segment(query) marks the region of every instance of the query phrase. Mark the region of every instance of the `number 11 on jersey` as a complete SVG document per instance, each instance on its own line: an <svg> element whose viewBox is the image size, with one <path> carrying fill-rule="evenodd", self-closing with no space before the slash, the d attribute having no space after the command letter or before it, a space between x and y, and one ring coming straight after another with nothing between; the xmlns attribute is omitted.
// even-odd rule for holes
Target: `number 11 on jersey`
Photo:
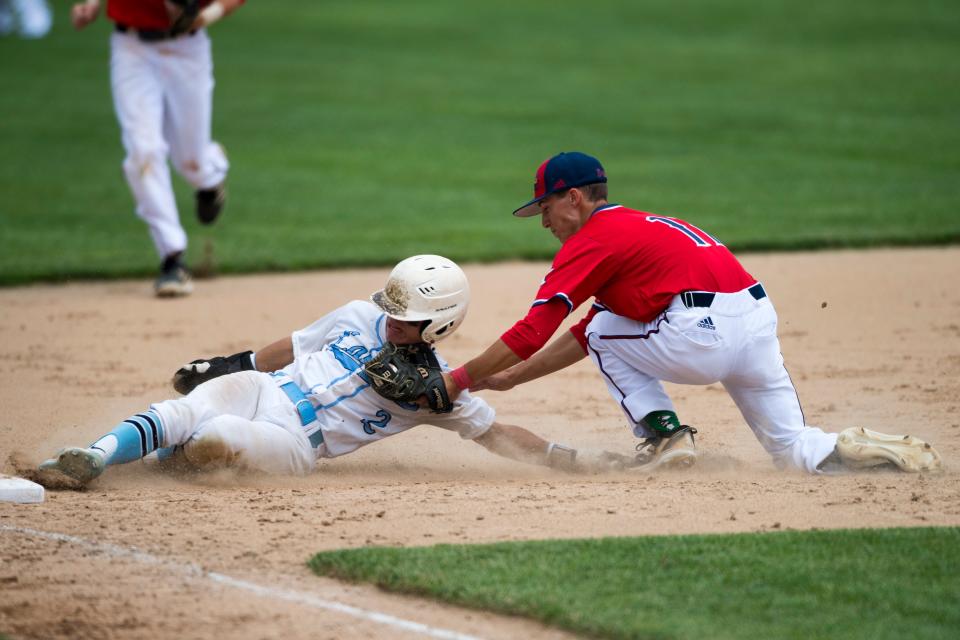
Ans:
<svg viewBox="0 0 960 640"><path fill-rule="evenodd" d="M650 215L645 218L649 222L657 222L662 223L685 234L689 238L698 246L706 247L713 246L725 246L719 240L700 229L688 223L667 217Z"/></svg>

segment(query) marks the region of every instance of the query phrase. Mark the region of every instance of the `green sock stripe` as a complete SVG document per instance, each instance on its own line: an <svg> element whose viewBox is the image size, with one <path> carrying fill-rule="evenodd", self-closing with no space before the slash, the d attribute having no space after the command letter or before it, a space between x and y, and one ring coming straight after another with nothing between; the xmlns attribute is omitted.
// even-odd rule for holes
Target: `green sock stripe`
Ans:
<svg viewBox="0 0 960 640"><path fill-rule="evenodd" d="M648 429L661 436L665 436L670 435L680 429L681 425L675 412L669 411L655 411L648 414L643 418L642 422Z"/></svg>

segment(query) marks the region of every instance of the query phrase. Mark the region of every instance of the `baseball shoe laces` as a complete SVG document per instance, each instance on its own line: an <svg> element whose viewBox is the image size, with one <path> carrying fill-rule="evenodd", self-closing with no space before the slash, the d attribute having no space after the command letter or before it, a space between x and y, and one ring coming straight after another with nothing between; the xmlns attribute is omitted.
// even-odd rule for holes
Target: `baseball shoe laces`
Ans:
<svg viewBox="0 0 960 640"><path fill-rule="evenodd" d="M941 455L928 443L911 435L890 435L874 431L861 427L853 427L843 431L838 435L836 451L843 465L850 469L861 469L891 464L906 472L916 473L923 472L938 472L943 470Z"/></svg>
<svg viewBox="0 0 960 640"><path fill-rule="evenodd" d="M694 465L698 456L696 449L694 436L698 432L695 428L685 425L668 436L655 436L644 440L636 446L637 453L633 470L640 470L647 471L659 468L686 468Z"/></svg>
<svg viewBox="0 0 960 640"><path fill-rule="evenodd" d="M105 462L102 456L94 450L77 447L69 447L61 450L56 456L41 463L38 467L40 471L53 471L58 472L84 485L101 475L105 468Z"/></svg>

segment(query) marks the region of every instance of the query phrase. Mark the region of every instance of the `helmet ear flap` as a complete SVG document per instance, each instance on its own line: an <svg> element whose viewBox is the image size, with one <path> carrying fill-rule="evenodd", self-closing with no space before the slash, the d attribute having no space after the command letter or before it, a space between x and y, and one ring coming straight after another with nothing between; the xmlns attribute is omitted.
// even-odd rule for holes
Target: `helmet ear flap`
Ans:
<svg viewBox="0 0 960 640"><path fill-rule="evenodd" d="M438 340L450 329L452 328L456 321L451 320L440 327L432 330L432 334L436 336Z"/></svg>

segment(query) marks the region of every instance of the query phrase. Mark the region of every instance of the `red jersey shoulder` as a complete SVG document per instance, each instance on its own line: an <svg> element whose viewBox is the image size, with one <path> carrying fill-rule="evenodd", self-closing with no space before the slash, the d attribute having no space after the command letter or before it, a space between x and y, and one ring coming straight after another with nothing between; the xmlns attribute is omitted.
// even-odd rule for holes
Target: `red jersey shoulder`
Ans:
<svg viewBox="0 0 960 640"><path fill-rule="evenodd" d="M604 262L613 255L611 248L599 242L591 236L577 233L571 236L556 255L550 269L541 283L540 294L562 292L569 294L581 282L602 266ZM537 297L542 298L543 294Z"/></svg>
<svg viewBox="0 0 960 640"><path fill-rule="evenodd" d="M581 231L600 242L619 241L623 243L633 243L644 237L655 236L668 239L672 237L679 241L691 242L699 246L723 246L717 238L688 222L676 217L661 215L632 209L619 205L612 205L598 211L590 218ZM636 234L642 230L642 237Z"/></svg>

